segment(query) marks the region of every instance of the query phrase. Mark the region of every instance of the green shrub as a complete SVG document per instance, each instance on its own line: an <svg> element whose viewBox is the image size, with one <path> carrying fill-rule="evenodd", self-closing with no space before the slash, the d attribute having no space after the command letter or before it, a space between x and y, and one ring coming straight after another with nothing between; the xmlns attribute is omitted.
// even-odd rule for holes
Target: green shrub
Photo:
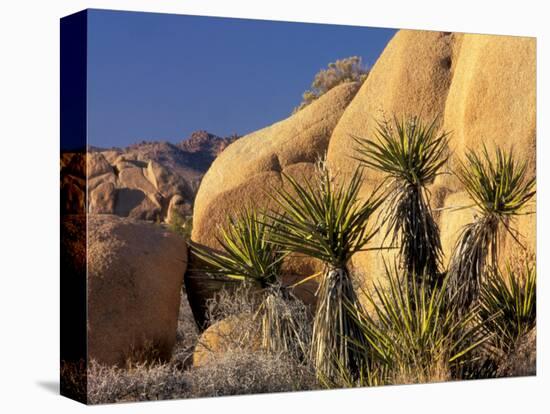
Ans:
<svg viewBox="0 0 550 414"><path fill-rule="evenodd" d="M274 234L278 227L270 223L263 215L251 210L244 210L238 216L231 218L226 229L220 229L220 235L217 240L221 247L219 251L202 246L196 243L190 242L192 253L199 259L203 266L199 270L259 288L261 296L254 318L260 320L262 327L261 332L263 349L273 352L287 352L299 350L303 357L307 351L306 346L302 344L301 329L298 325L298 321L294 319L295 314L289 311L292 302L298 301L286 287L282 286L280 279L282 263L286 253L274 240Z"/></svg>
<svg viewBox="0 0 550 414"><path fill-rule="evenodd" d="M439 288L430 289L426 282L409 284L399 277L395 266L394 270L386 269L388 286L375 285L373 291L365 292L365 296L373 308L372 312L363 312L360 316L360 325L367 344L363 351L369 353L371 361L364 371L377 370L379 383L414 383L450 380L452 373L452 368L471 361L473 351L488 339L480 322L476 320L476 310L473 309L457 318L456 309L446 301L446 279Z"/></svg>
<svg viewBox="0 0 550 414"><path fill-rule="evenodd" d="M484 323L484 327L492 337L490 343L494 351L507 355L514 351L519 343L536 325L536 271L534 266L527 264L521 271L507 266L505 274L493 268L488 275L487 282L482 285L480 297L480 310L479 317Z"/></svg>
<svg viewBox="0 0 550 414"><path fill-rule="evenodd" d="M310 89L304 92L302 96L302 101L298 107L294 108L293 113L297 112L304 108L333 88L345 82L364 82L368 75L369 71L362 63L361 57L356 56L352 56L347 58L341 59L329 64L326 69L321 69L315 76Z"/></svg>
<svg viewBox="0 0 550 414"><path fill-rule="evenodd" d="M171 222L168 226L170 230L180 235L187 240L190 240L192 231L192 226L193 216L183 216L179 214L174 212L173 217Z"/></svg>

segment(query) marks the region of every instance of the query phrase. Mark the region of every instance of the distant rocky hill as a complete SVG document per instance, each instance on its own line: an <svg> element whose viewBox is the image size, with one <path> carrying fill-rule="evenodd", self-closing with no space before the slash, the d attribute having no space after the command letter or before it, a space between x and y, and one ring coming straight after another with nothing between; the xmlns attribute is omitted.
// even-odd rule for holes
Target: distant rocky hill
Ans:
<svg viewBox="0 0 550 414"><path fill-rule="evenodd" d="M124 148L108 148L88 147L87 167L89 197L88 208L90 213L114 214L148 220L168 221L176 212L180 215L191 215L195 195L201 180L215 158L231 143L236 140L238 136L223 138L204 131L196 131L189 138L176 143L171 143L164 141L142 141Z"/></svg>

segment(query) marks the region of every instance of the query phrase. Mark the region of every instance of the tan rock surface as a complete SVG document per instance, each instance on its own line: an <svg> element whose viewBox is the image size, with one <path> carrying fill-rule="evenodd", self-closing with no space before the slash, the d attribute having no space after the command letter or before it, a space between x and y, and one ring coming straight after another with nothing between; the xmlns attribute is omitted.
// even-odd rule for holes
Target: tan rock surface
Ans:
<svg viewBox="0 0 550 414"><path fill-rule="evenodd" d="M146 194L152 194L156 193L156 189L154 185L145 177L143 168L126 168L119 172L118 178L121 187L139 190Z"/></svg>
<svg viewBox="0 0 550 414"><path fill-rule="evenodd" d="M175 340L181 287L187 261L187 250L185 241L177 235L151 223L145 223L110 215L88 215L88 350L90 358L109 365L123 365L128 358L139 360L156 357L166 360L170 357Z"/></svg>
<svg viewBox="0 0 550 414"><path fill-rule="evenodd" d="M246 327L251 325L250 315L232 315L213 324L201 334L195 348L193 355L193 367L201 367L206 365L222 355L229 350L243 347L240 343L242 335L245 334ZM255 350L259 350L261 342L259 338L248 338L245 345Z"/></svg>
<svg viewBox="0 0 550 414"><path fill-rule="evenodd" d="M102 153L96 152L88 152L87 155L87 177L91 178L96 176L114 172L111 166L105 158Z"/></svg>
<svg viewBox="0 0 550 414"><path fill-rule="evenodd" d="M193 227L193 240L214 247L217 226L224 224L229 216L248 204L252 204L260 209L269 207L272 203L267 194L270 189L280 187L282 183L281 171L301 178L311 176L313 164L326 150L330 134L343 111L356 92L357 84L348 83L335 88L303 110L285 120L253 133L238 140L225 149L214 162L203 179L195 201Z"/></svg>
<svg viewBox="0 0 550 414"><path fill-rule="evenodd" d="M215 160L203 179L195 200L192 237L195 242L215 248L220 247L216 239L220 226L224 226L229 218L244 208L252 206L257 209L262 210L275 207L268 194L283 184L281 172L295 177L301 181L311 181L314 171L314 162L325 153L331 133L342 113L357 91L358 85L354 83L347 83L336 87L304 109L282 121L246 136L229 145ZM312 275L319 270L320 264L312 259L301 258L287 261L284 267L284 283L292 284L300 277ZM296 288L293 292L307 303L314 303L315 280ZM194 298L194 312L199 315L205 304L200 299Z"/></svg>
<svg viewBox="0 0 550 414"><path fill-rule="evenodd" d="M485 143L491 151L495 144L507 148L513 148L515 156L529 160L532 174L535 168L535 40L530 38L401 30L392 39L374 66L367 80L342 116L331 137L328 153L329 165L344 176L354 169L357 164L352 158L354 147L350 135L372 138L377 120L395 115L419 115L429 120L438 115L444 129L451 132L450 145L453 152L448 168L452 168L458 157L463 157L465 148L479 149ZM472 219L473 210L452 211L444 210L435 214L439 224L446 260L461 228ZM461 194L461 187L453 177L447 174L439 177L430 188L432 207L436 209L457 204L470 205L470 201ZM384 253L362 252L354 257L353 264L369 280L375 280L383 276L383 257L392 262L395 251ZM518 222L530 248L535 246L535 215L521 217ZM371 170L367 170L367 179L361 194L366 195L381 181L381 175ZM506 252L514 249L514 243L505 237ZM381 244L381 234L373 244Z"/></svg>
<svg viewBox="0 0 550 414"><path fill-rule="evenodd" d="M94 190L89 190L90 199L89 200L89 212L93 214L114 214L116 201L116 192L115 185L111 182L103 182L97 186Z"/></svg>

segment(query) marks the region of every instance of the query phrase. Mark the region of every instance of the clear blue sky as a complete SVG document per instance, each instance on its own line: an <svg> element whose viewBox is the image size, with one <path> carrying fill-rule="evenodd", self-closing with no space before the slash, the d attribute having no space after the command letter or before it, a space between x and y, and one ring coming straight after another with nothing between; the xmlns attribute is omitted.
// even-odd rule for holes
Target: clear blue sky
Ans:
<svg viewBox="0 0 550 414"><path fill-rule="evenodd" d="M184 139L194 130L204 129L217 135L245 134L285 118L300 101L302 92L308 88L316 72L333 60L353 55L360 55L365 63L372 65L396 30L358 27L160 14L93 10L89 12L88 31L88 144L105 147L129 145L140 140L165 140L174 142Z"/></svg>

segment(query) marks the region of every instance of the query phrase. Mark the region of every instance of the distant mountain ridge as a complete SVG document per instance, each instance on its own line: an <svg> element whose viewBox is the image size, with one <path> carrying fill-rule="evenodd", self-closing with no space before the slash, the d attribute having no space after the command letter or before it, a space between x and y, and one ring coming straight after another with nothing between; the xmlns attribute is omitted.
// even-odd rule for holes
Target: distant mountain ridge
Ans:
<svg viewBox="0 0 550 414"><path fill-rule="evenodd" d="M160 164L169 170L185 179L195 192L198 187L200 181L216 157L230 144L240 137L236 134L228 137L220 137L205 130L199 130L192 133L188 138L175 143L164 141L144 140L123 148L118 147L104 148L89 146L88 151L93 152L102 152L112 164L116 157L121 156L131 159L146 161L152 160Z"/></svg>
<svg viewBox="0 0 550 414"><path fill-rule="evenodd" d="M86 185L89 192L88 212L95 214L111 214L138 219L153 221L178 222L178 217L186 217L192 214L195 196L204 175L216 157L227 147L239 137L235 136L222 138L203 130L192 133L188 139L175 143L164 141L142 141L123 148L103 148L88 146L88 155L80 160L87 164L87 168L82 167L76 180L81 184L77 192L80 196L77 201L84 200L83 189ZM68 158L63 165L72 165ZM81 175L86 174L87 182ZM69 183L64 186L69 188Z"/></svg>

